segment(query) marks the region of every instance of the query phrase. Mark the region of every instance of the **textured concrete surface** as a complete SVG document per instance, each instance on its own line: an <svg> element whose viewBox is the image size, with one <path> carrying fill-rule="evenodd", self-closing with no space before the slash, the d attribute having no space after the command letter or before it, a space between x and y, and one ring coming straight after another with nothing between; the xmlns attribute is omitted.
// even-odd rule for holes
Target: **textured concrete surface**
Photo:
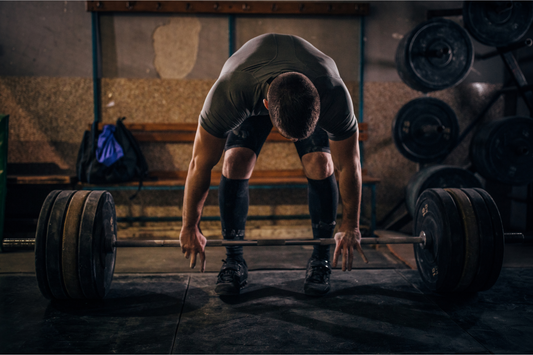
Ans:
<svg viewBox="0 0 533 355"><path fill-rule="evenodd" d="M532 286L531 269L504 269L501 278L492 289L469 297L453 298L431 294L421 284L415 270L357 270L350 273L333 272L332 289L328 295L318 298L303 295L303 271L256 271L249 274L249 284L238 298L220 298L212 291L216 274L118 274L105 300L91 302L49 301L42 297L32 275L14 274L0 274L0 313L2 317L0 348L7 353L273 353L529 353L533 344L529 335L532 325L531 306Z"/></svg>

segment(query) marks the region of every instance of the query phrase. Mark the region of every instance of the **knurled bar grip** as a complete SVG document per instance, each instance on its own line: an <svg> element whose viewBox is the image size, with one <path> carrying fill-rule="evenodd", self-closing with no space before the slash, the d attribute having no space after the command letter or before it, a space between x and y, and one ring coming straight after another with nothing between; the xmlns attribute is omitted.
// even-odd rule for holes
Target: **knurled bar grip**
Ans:
<svg viewBox="0 0 533 355"><path fill-rule="evenodd" d="M332 238L327 239L299 239L291 240L275 239L253 240L241 240L237 241L225 240L207 240L206 246L212 247L233 246L278 246L301 245L330 245L335 244L335 240ZM179 247L181 245L179 240L142 240L136 241L124 240L115 242L115 247ZM361 238L361 244L391 244L424 243L424 237L396 237L392 238Z"/></svg>
<svg viewBox="0 0 533 355"><path fill-rule="evenodd" d="M299 239L291 240L275 239L234 241L226 240L207 240L207 246L211 247L234 246L263 246L316 245L334 245L336 240L332 239ZM181 247L180 240L119 240L114 243L114 247ZM408 236L404 237L399 237L361 238L361 244L413 244L420 243L424 244L425 240L424 236L415 237ZM25 249L32 249L35 244L35 239L29 238L20 239L10 238L5 238L2 244L4 250ZM505 239L506 243L525 243L532 242L533 238L520 233L505 233Z"/></svg>

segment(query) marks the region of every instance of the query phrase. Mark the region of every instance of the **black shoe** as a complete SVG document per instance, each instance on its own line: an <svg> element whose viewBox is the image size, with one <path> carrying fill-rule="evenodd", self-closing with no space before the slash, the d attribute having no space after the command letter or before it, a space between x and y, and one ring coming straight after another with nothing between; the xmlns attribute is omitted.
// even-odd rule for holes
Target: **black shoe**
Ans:
<svg viewBox="0 0 533 355"><path fill-rule="evenodd" d="M229 295L239 295L241 290L247 283L248 272L246 262L238 262L234 260L229 259L227 260L221 260L224 262L219 273L216 284L215 291L218 295L224 296Z"/></svg>
<svg viewBox="0 0 533 355"><path fill-rule="evenodd" d="M316 259L312 257L309 261L307 267L306 278L304 284L304 291L306 295L315 296L319 296L324 295L329 292L330 288L330 280L331 268L330 264L328 260L322 260Z"/></svg>

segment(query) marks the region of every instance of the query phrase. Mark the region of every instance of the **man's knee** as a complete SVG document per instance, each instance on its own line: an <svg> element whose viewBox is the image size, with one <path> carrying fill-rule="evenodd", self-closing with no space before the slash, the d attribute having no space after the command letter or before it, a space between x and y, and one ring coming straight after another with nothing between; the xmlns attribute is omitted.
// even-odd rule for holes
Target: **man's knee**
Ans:
<svg viewBox="0 0 533 355"><path fill-rule="evenodd" d="M315 180L322 180L327 178L332 175L334 171L334 167L332 159L331 154L323 152L314 152L306 154L302 157L302 162L304 169L305 174L307 178Z"/></svg>
<svg viewBox="0 0 533 355"><path fill-rule="evenodd" d="M257 158L255 153L251 149L242 147L238 147L229 149L225 153L224 162L222 172L225 177L231 179L249 179L252 173Z"/></svg>

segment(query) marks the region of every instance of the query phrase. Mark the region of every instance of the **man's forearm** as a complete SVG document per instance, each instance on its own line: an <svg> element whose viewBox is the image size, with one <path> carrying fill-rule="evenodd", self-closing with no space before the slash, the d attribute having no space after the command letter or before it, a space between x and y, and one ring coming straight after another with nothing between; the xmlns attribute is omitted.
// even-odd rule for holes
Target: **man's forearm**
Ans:
<svg viewBox="0 0 533 355"><path fill-rule="evenodd" d="M339 230L342 232L359 228L360 213L361 195L362 185L361 168L358 162L354 166L346 167L341 171L339 173L339 185L342 202L342 215L343 213L342 223Z"/></svg>
<svg viewBox="0 0 533 355"><path fill-rule="evenodd" d="M211 169L199 168L192 163L191 163L187 177L184 194L183 213L182 212L183 220L183 228L190 228L195 227L199 224L202 213L203 207L209 191L211 176Z"/></svg>

